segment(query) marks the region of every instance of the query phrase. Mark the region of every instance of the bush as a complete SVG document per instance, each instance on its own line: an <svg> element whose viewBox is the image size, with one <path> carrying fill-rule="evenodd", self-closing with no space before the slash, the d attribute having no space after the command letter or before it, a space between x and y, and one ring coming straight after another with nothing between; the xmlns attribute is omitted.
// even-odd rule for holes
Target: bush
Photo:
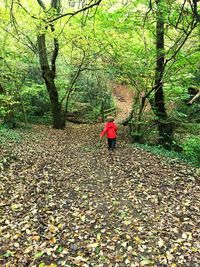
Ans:
<svg viewBox="0 0 200 267"><path fill-rule="evenodd" d="M22 91L21 97L22 97L26 112L27 113L28 121L34 122L38 120L39 118L41 119L44 117L49 117L49 115L46 115L50 113L51 109L50 101L47 93L46 90L43 85L38 84L34 84L30 87L24 87Z"/></svg>
<svg viewBox="0 0 200 267"><path fill-rule="evenodd" d="M192 138L188 138L182 145L183 150L180 152L179 152L172 150L167 150L161 146L157 146L145 144L141 144L137 143L132 146L143 148L141 149L143 149L153 154L163 156L170 159L179 161L191 164L198 167L200 166L200 137L194 137Z"/></svg>
<svg viewBox="0 0 200 267"><path fill-rule="evenodd" d="M191 137L187 139L186 139L182 145L183 149L183 153L185 154L188 159L189 160L193 162L198 166L199 165L200 167L200 137Z"/></svg>
<svg viewBox="0 0 200 267"><path fill-rule="evenodd" d="M11 95L0 95L0 118L2 119L2 123L10 128L15 128L16 126L16 115L19 104L19 102L15 100L15 97Z"/></svg>
<svg viewBox="0 0 200 267"><path fill-rule="evenodd" d="M8 141L12 141L19 142L21 139L21 137L19 133L15 131L10 129L3 126L0 126L0 145L1 145L7 142Z"/></svg>

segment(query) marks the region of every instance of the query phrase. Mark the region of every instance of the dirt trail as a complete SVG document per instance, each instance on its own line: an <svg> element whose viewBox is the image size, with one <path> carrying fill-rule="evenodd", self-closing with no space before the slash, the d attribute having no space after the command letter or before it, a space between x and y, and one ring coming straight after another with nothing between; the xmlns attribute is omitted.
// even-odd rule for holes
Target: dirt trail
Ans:
<svg viewBox="0 0 200 267"><path fill-rule="evenodd" d="M24 143L12 145L12 153L16 154L11 162L7 162L4 169L0 174L0 210L1 214L0 223L0 266L27 267L60 266L105 267L140 267L144 266L167 267L196 267L200 266L199 220L200 202L200 190L199 179L196 170L175 161L168 162L163 158L154 156L140 149L127 145L125 128L119 128L118 148L114 154L109 155L103 138L102 143L98 143L99 133L103 125L75 125L69 124L64 131L53 130L48 127L34 127L31 132L26 133Z"/></svg>
<svg viewBox="0 0 200 267"><path fill-rule="evenodd" d="M113 93L112 91L113 96L117 109L117 114L115 119L118 123L124 120L128 117L131 110L132 105L132 101L134 93L134 92L129 89L126 85L115 85L117 84L113 85Z"/></svg>

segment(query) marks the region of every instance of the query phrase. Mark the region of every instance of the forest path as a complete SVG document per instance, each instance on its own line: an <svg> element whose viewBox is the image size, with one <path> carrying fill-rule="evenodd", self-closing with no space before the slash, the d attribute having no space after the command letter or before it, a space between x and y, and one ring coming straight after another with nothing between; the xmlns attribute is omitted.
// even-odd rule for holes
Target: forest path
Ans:
<svg viewBox="0 0 200 267"><path fill-rule="evenodd" d="M115 118L115 120L117 123L121 122L126 119L129 115L131 111L132 107L132 102L134 94L134 92L129 88L125 85L117 84L113 84L113 89L112 93L115 104L117 108L117 114Z"/></svg>
<svg viewBox="0 0 200 267"><path fill-rule="evenodd" d="M64 131L53 130L48 127L36 126L25 136L25 140L20 144L11 145L13 157L4 165L4 169L0 174L0 210L1 214L0 223L0 266L55 266L70 266L97 267L128 266L132 267L149 266L167 267L184 266L200 266L199 241L200 232L199 227L200 189L199 178L195 169L175 161L167 162L165 158L155 156L138 148L127 145L125 128L119 130L118 147L115 153L110 157L104 143L105 139L99 144L99 133L103 125L77 125L69 124Z"/></svg>

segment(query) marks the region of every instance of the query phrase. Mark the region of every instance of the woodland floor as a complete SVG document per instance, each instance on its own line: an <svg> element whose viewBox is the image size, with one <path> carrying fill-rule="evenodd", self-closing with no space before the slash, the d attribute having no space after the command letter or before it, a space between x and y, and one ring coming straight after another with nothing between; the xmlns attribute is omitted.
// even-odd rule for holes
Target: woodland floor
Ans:
<svg viewBox="0 0 200 267"><path fill-rule="evenodd" d="M0 266L42 266L78 266L103 267L122 266L196 267L200 267L200 180L196 170L176 161L168 161L164 158L155 156L138 148L133 147L126 143L126 131L120 126L117 151L110 157L106 148L105 138L101 143L97 143L100 130L103 125L77 125L69 124L64 131L54 130L44 126L34 126L32 131L25 134L23 143L6 145L1 151L1 155L10 155L10 161L6 163L0 174Z"/></svg>

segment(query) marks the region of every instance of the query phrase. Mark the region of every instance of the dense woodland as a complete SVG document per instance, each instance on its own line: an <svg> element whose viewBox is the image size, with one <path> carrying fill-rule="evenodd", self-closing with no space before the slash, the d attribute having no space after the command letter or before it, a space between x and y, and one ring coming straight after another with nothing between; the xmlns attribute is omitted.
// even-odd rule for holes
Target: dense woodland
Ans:
<svg viewBox="0 0 200 267"><path fill-rule="evenodd" d="M52 127L62 130L66 124L66 120L68 112L75 112L86 117L88 121L96 121L103 116L103 110L114 105L110 91L112 87L112 82L127 84L127 88L134 91L132 111L126 122L130 127L130 135L138 141L149 141L144 132L151 131L155 137L154 141L167 148L182 146L176 139L176 133L182 131L186 132L186 139L193 128L198 129L188 142L192 140L198 144L199 116L200 112L199 103L199 67L200 52L199 47L199 16L198 1L128 1L124 3L119 1L75 2L61 3L61 1L1 1L1 20L1 106L0 113L3 124L15 127L21 122L30 123L52 118ZM151 109L144 110L149 104Z"/></svg>
<svg viewBox="0 0 200 267"><path fill-rule="evenodd" d="M103 267L122 266L135 267L145 266L166 267L200 267L199 219L200 111L200 1L196 0L6 0L0 0L0 201L0 245L0 265L8 267L13 266L49 267L64 266ZM108 154L104 141L99 141L99 134L108 115L115 115L119 127L117 149L113 155ZM123 103L120 107L115 97Z"/></svg>

